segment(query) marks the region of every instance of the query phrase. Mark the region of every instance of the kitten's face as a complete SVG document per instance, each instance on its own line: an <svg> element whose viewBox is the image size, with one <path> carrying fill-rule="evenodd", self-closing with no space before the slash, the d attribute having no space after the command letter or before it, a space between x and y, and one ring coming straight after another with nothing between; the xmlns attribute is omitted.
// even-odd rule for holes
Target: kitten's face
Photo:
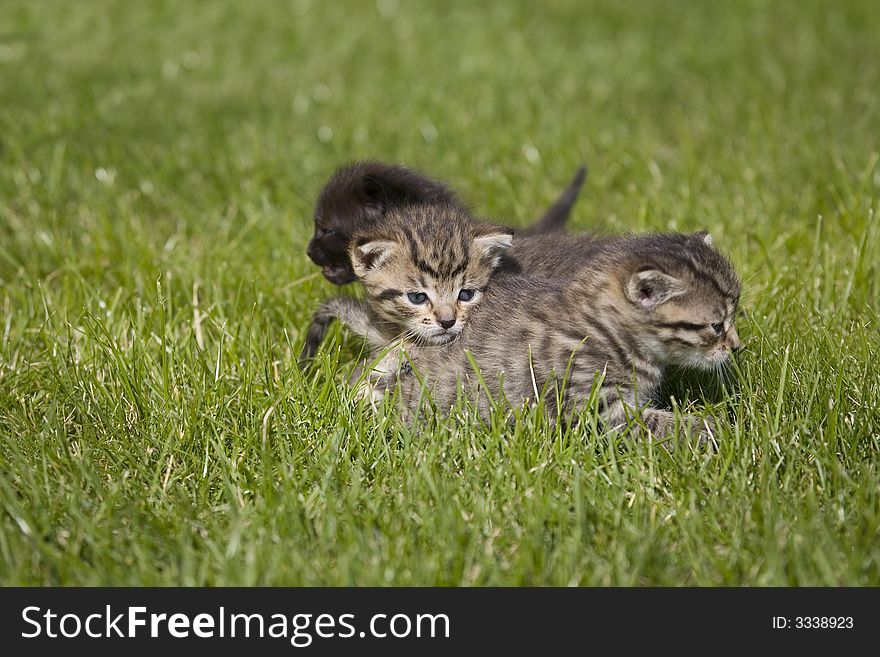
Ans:
<svg viewBox="0 0 880 657"><path fill-rule="evenodd" d="M424 230L416 223L411 231L406 229L381 239L355 238L355 244L350 251L355 272L364 285L373 310L398 333L407 339L423 345L440 345L449 343L459 336L467 322L469 313L478 305L498 263L500 252L511 243L511 235L494 228L488 233L485 225L476 231L454 226L440 227L441 231Z"/></svg>
<svg viewBox="0 0 880 657"><path fill-rule="evenodd" d="M698 290L691 294L671 301L658 308L653 320L658 324L657 333L664 345L667 363L688 367L709 370L722 366L741 345L734 324L739 297L710 293L706 290Z"/></svg>
<svg viewBox="0 0 880 657"><path fill-rule="evenodd" d="M307 254L316 264L322 267L322 273L326 279L333 283L341 285L356 280L347 251L353 228L360 225L366 225L379 219L379 213L371 206L365 204L355 197L341 194L335 197L321 198L315 209L314 220L314 234L307 247Z"/></svg>
<svg viewBox="0 0 880 657"><path fill-rule="evenodd" d="M643 315L644 327L643 334L656 352L668 364L707 370L716 369L728 361L732 352L740 349L740 341L734 325L740 294L740 284L729 262L712 248L710 239L704 233L694 235L686 255L666 263L662 270L653 266L636 271L631 275L626 291L627 296Z"/></svg>

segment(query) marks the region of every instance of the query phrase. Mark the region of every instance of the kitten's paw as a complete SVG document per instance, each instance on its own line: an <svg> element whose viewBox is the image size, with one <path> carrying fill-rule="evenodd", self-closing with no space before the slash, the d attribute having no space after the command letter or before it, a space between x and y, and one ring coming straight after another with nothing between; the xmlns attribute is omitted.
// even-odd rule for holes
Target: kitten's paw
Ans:
<svg viewBox="0 0 880 657"><path fill-rule="evenodd" d="M680 428L680 438L687 442L685 444L704 450L715 452L718 450L718 444L716 438L717 433L715 420L710 416L701 417L694 415L685 415L681 417Z"/></svg>
<svg viewBox="0 0 880 657"><path fill-rule="evenodd" d="M381 403L386 392L386 388L368 380L359 385L355 392L354 398L357 403L368 403L375 412Z"/></svg>
<svg viewBox="0 0 880 657"><path fill-rule="evenodd" d="M641 418L645 429L646 438L659 444L669 451L674 450L675 418L671 412L662 410L648 408L643 410Z"/></svg>
<svg viewBox="0 0 880 657"><path fill-rule="evenodd" d="M704 418L693 415L682 415L677 423L674 414L669 411L654 409L646 409L643 413L643 420L651 438L664 446L668 451L673 451L680 441L686 441L687 444L710 450L717 451L716 433L714 419L708 416Z"/></svg>

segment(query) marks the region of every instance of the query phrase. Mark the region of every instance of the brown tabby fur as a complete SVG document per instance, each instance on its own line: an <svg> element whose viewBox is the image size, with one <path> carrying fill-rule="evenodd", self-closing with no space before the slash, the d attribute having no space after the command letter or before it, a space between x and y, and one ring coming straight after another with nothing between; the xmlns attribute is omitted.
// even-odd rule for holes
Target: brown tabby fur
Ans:
<svg viewBox="0 0 880 657"><path fill-rule="evenodd" d="M563 283L522 276L510 276L494 280L459 339L445 346L427 348L404 344L409 360L402 361L399 348L383 357L368 385L374 399L390 386L399 385L399 400L406 415L413 417L423 410L427 392L437 409L444 411L454 404L460 391L474 401L484 416L498 400L513 406L535 402L542 392L550 414L564 417L586 403L595 387L605 427L621 427L638 410L645 429L660 438L674 433L674 414L652 406L668 365L719 370L740 345L734 324L741 285L729 261L713 248L706 233L609 237L592 240L585 262L569 280ZM489 399L475 375L468 353L472 356L493 399ZM685 433L704 433L694 418L685 418Z"/></svg>
<svg viewBox="0 0 880 657"><path fill-rule="evenodd" d="M501 262L501 254L511 243L512 236L509 229L473 219L456 205L426 204L389 212L380 225L355 233L349 251L354 272L363 284L367 300L337 297L324 302L312 319L301 360L314 354L329 323L337 317L376 348L396 339L423 345L441 345L456 339L466 325L469 314L481 301L490 279ZM414 302L413 294L422 298Z"/></svg>

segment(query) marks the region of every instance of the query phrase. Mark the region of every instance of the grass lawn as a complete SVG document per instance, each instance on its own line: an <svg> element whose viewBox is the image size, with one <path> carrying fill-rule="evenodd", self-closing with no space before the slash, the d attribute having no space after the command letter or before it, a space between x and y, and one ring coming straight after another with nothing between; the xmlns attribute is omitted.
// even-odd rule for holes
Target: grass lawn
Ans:
<svg viewBox="0 0 880 657"><path fill-rule="evenodd" d="M880 585L880 226L880 6L875 2L508 2L489 7L469 2L62 2L5 0L0 6L0 584L717 585ZM359 350L355 338L335 330L317 371L301 376L294 363L308 319L319 300L336 292L304 255L316 191L339 163L369 156L416 166L453 183L479 214L524 224L546 207L583 161L592 171L572 224L579 230L710 230L746 281L739 332L746 344L728 388L685 376L669 387L680 403L726 415L717 455L617 444L585 427L562 435L531 416L513 427L454 424L416 430L359 412L339 381Z"/></svg>

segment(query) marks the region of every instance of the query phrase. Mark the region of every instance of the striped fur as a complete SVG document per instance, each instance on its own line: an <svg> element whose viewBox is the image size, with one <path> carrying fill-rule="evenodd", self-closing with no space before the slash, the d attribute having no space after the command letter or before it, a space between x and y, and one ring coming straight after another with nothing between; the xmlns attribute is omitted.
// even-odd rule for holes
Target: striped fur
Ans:
<svg viewBox="0 0 880 657"><path fill-rule="evenodd" d="M427 391L438 408L448 408L455 402L460 386L485 414L492 405L474 376L467 351L472 355L494 400L505 399L509 404L534 403L543 390L548 411L566 415L585 403L599 381L597 394L604 423L609 428L620 426L638 409L645 427L655 436L667 436L674 430L672 413L652 407L666 367L676 365L709 369L720 367L740 344L733 324L741 287L730 262L714 249L705 233L608 237L594 240L589 259L565 283L513 275L493 281L480 308L476 310L460 339L444 347L406 349L418 376L406 374L382 385L399 385L404 412L411 416L417 413ZM686 420L686 431L697 431L696 421ZM387 361L379 369L394 371ZM401 358L395 352L386 359Z"/></svg>
<svg viewBox="0 0 880 657"><path fill-rule="evenodd" d="M454 340L465 327L469 313L479 304L503 252L513 238L507 229L473 219L457 207L437 204L416 206L390 212L380 227L354 235L350 255L355 274L363 284L369 309L390 333L417 344L440 345Z"/></svg>
<svg viewBox="0 0 880 657"><path fill-rule="evenodd" d="M509 229L474 219L457 205L438 203L414 205L388 211L382 224L359 230L353 235L349 253L354 272L365 287L366 299L362 301L347 297L335 297L323 303L313 316L299 360L302 367L315 354L331 322L338 319L375 348L397 341L431 345L446 344L460 335L469 314L480 302L491 277L500 266L502 253L511 243L512 235Z"/></svg>

